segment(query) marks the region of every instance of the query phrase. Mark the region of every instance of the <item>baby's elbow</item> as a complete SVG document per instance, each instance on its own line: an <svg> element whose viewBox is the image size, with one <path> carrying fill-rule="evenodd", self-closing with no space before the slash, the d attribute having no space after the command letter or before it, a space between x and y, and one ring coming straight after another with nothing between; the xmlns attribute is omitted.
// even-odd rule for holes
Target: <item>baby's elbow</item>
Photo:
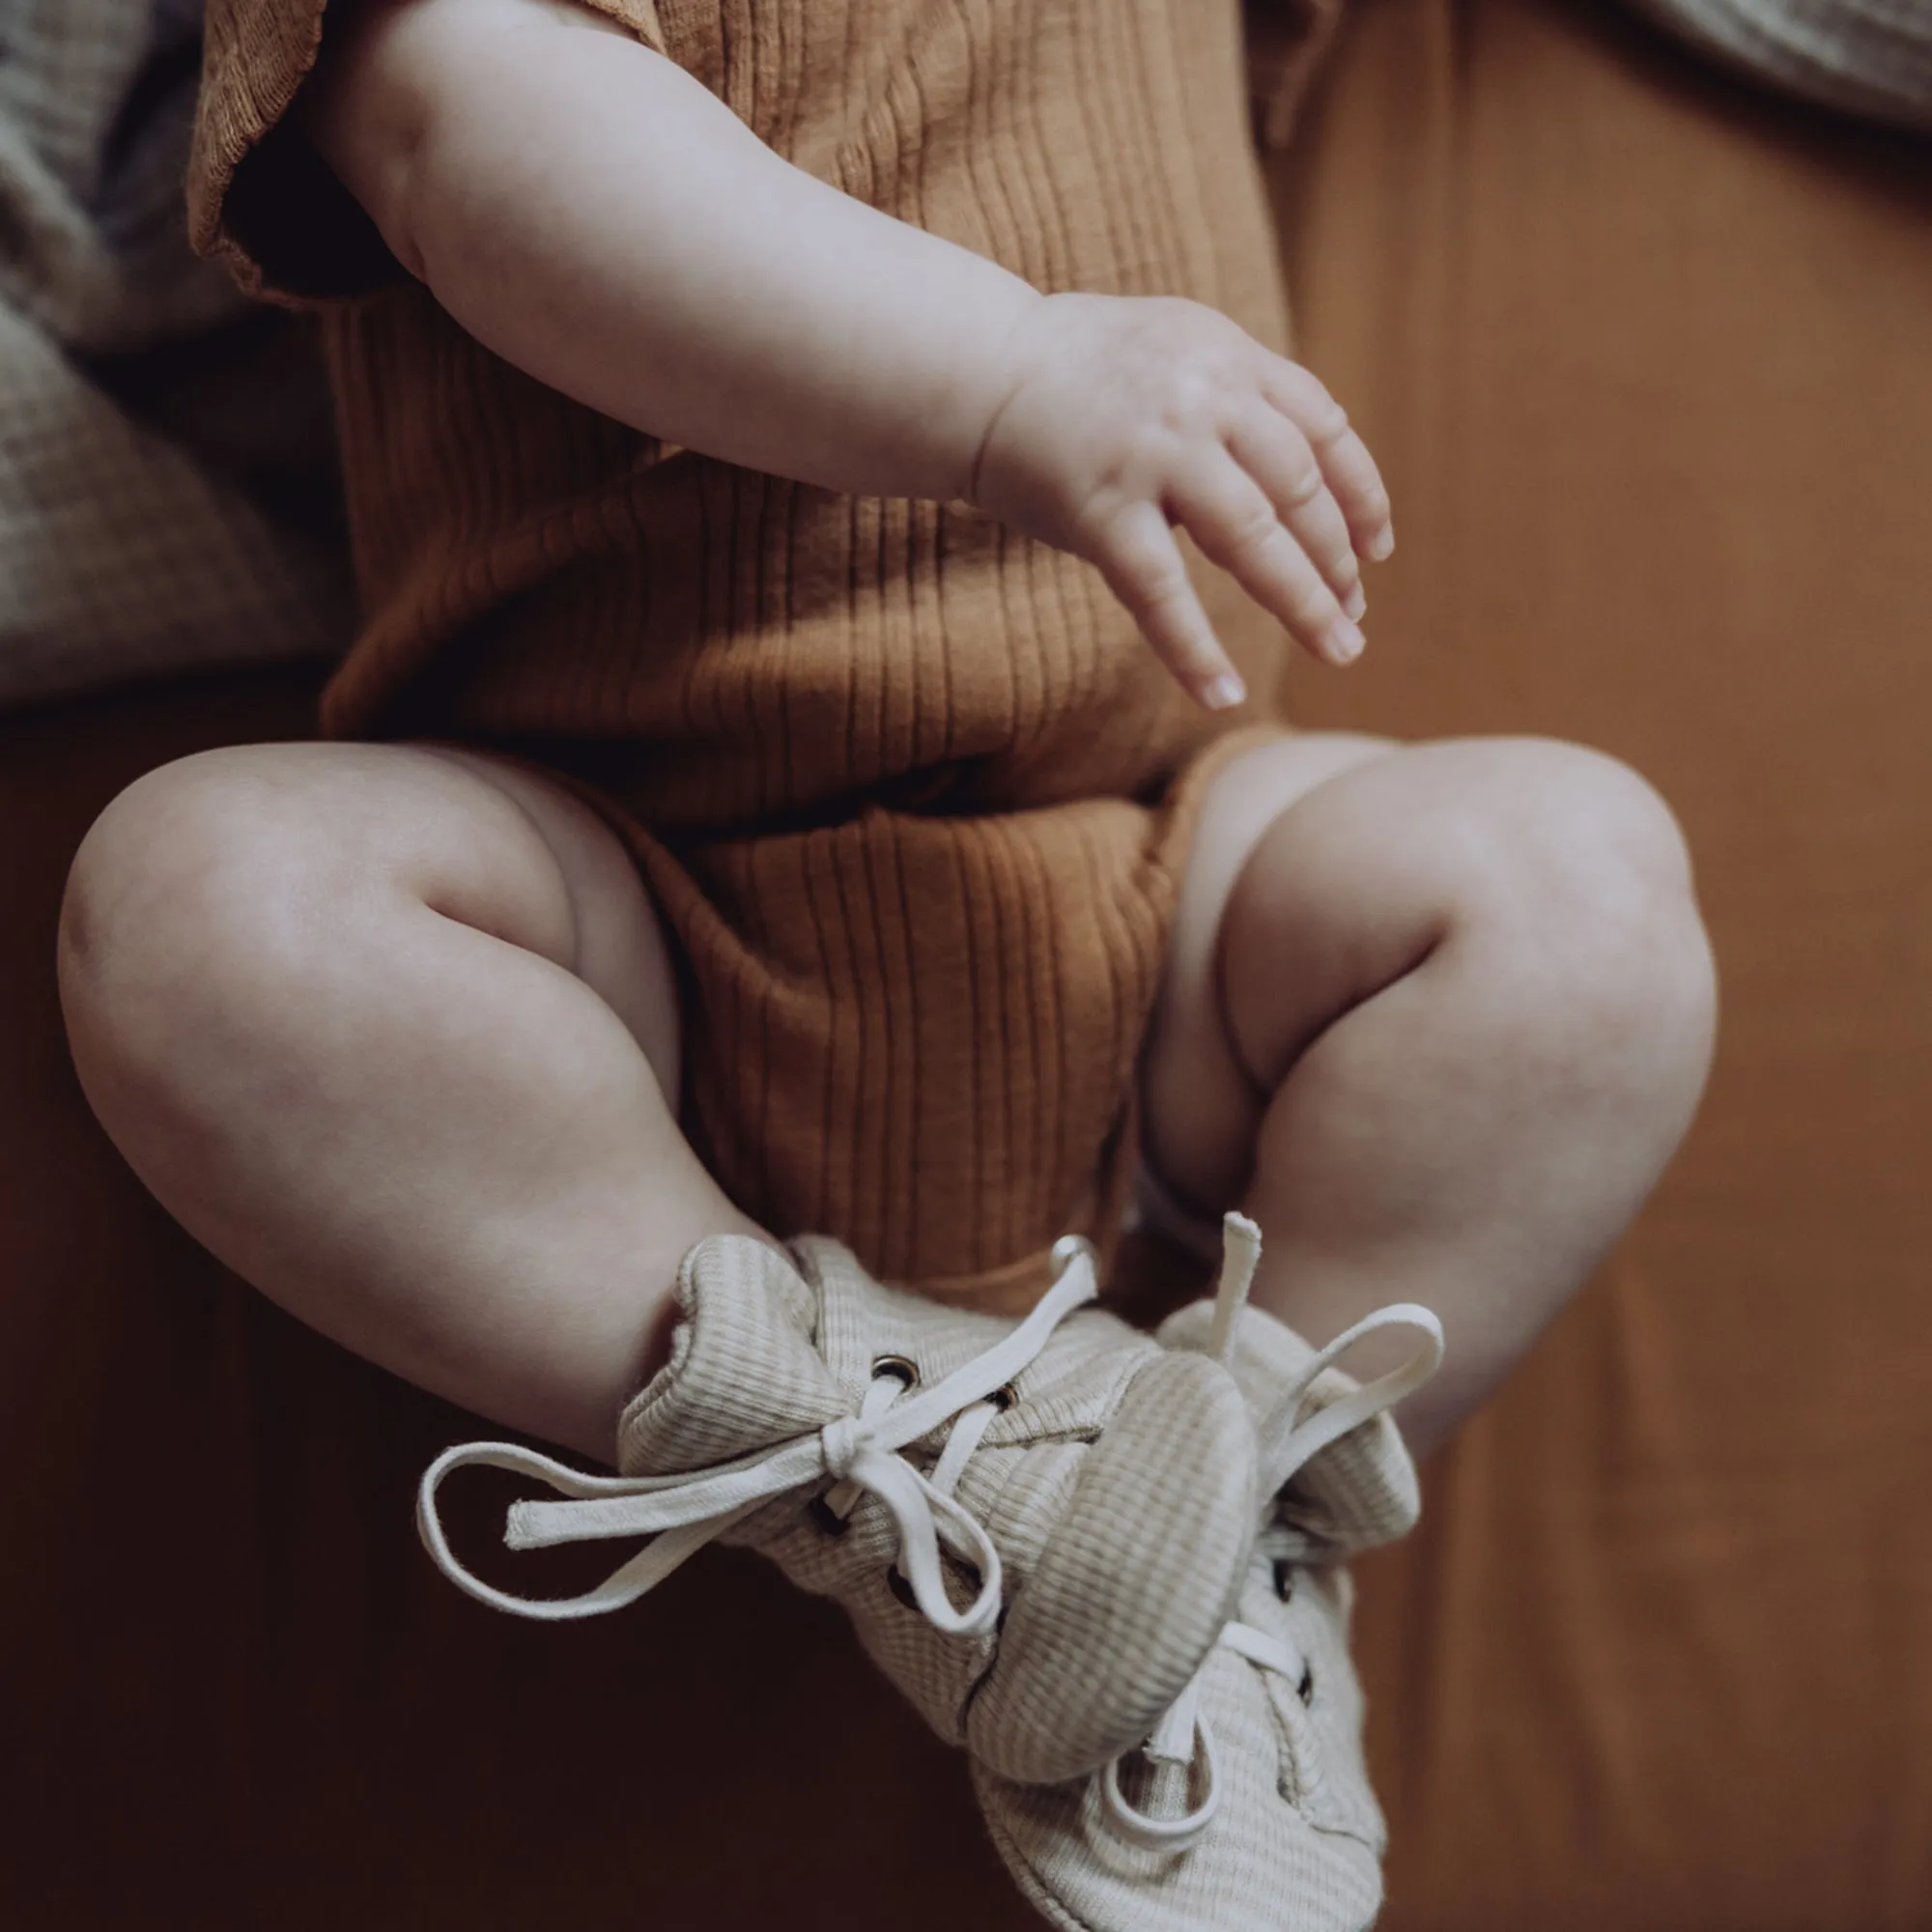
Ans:
<svg viewBox="0 0 1932 1932"><path fill-rule="evenodd" d="M425 230L433 217L435 156L441 126L458 107L473 79L464 73L467 46L483 15L497 10L487 0L339 0L330 10L324 48L297 110L301 130L375 225L390 251L413 277L426 278Z"/></svg>
<svg viewBox="0 0 1932 1932"><path fill-rule="evenodd" d="M630 32L609 16L569 0L335 0L322 55L299 110L306 135L371 219L395 258L417 279L432 283L438 256L473 243L478 180L519 170L516 130L528 128L556 107L555 89L544 77L582 69L573 59L584 29L633 42Z"/></svg>

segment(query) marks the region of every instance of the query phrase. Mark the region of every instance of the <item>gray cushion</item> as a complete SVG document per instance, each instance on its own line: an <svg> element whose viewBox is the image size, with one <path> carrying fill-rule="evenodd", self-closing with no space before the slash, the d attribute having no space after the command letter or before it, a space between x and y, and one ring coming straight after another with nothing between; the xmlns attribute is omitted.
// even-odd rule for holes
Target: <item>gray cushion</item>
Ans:
<svg viewBox="0 0 1932 1932"><path fill-rule="evenodd" d="M1805 98L1898 127L1932 132L1932 0L1634 0L1640 11L1730 62Z"/></svg>

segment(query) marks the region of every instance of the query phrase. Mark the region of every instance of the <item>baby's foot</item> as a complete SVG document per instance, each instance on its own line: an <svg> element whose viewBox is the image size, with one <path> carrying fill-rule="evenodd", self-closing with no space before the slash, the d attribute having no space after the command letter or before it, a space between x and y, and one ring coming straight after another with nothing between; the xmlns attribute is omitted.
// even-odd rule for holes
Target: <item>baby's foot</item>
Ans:
<svg viewBox="0 0 1932 1932"><path fill-rule="evenodd" d="M1138 1745L1192 1681L1227 1626L1248 1578L1259 1495L1255 1430L1234 1375L1209 1355L1164 1347L1090 1304L1096 1293L1091 1250L1063 1242L1058 1284L1026 1321L959 1311L878 1285L833 1242L804 1239L788 1255L749 1236L700 1242L682 1264L672 1359L629 1406L619 1428L620 1477L588 1477L513 1445L479 1444L447 1452L424 1476L420 1523L433 1555L454 1579L488 1603L542 1618L591 1614L634 1600L714 1537L761 1548L803 1587L843 1602L867 1651L937 1729L999 1777L1040 1783L1087 1775ZM564 1603L522 1602L473 1578L450 1553L434 1508L437 1486L453 1467L483 1462L543 1478L573 1500L513 1505L506 1536L513 1548L641 1533L654 1539L595 1592Z"/></svg>
<svg viewBox="0 0 1932 1932"><path fill-rule="evenodd" d="M1248 1401L1259 1441L1265 1502L1236 1614L1193 1683L1142 1744L1094 1776L1048 1787L1021 1785L976 1764L975 1788L998 1849L1030 1900L1056 1925L1088 1932L1362 1932L1380 1908L1383 1822L1368 1781L1361 1745L1363 1702L1347 1646L1351 1591L1345 1556L1406 1533L1419 1512L1414 1471L1385 1409L1433 1372L1440 1354L1440 1330L1425 1309L1386 1309L1319 1355L1282 1323L1237 1309L1255 1248L1252 1226L1230 1217L1232 1261L1218 1302L1185 1309L1163 1325L1159 1339L1175 1350L1225 1351ZM1424 1345L1406 1368L1362 1389L1331 1365L1365 1330L1402 1324L1418 1328Z"/></svg>

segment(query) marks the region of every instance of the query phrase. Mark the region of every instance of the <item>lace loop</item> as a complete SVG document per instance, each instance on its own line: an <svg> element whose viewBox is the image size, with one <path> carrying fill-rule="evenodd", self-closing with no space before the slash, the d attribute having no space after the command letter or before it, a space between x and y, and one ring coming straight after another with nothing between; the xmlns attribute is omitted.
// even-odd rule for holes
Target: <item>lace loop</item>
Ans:
<svg viewBox="0 0 1932 1932"><path fill-rule="evenodd" d="M1321 1451L1392 1407L1433 1377L1443 1359L1444 1340L1439 1319L1428 1308L1412 1303L1396 1303L1375 1311L1340 1334L1308 1362L1273 1406L1258 1431L1262 1452L1260 1485L1263 1495L1274 1496ZM1415 1330L1421 1341L1408 1358L1395 1369L1353 1389L1302 1420L1299 1414L1315 1382L1363 1339L1385 1330L1404 1327Z"/></svg>
<svg viewBox="0 0 1932 1932"><path fill-rule="evenodd" d="M1387 1410L1435 1375L1445 1350L1441 1325L1433 1312L1418 1304L1401 1303L1373 1312L1317 1352L1278 1399L1256 1434L1261 1447L1260 1494L1270 1499L1321 1451ZM1184 1852L1200 1841L1211 1825L1220 1804L1220 1777L1213 1729L1201 1706L1209 1656L1139 1749L1154 1769L1156 1793L1191 1771L1198 1751L1208 1784L1200 1804L1177 1817L1155 1817L1126 1801L1120 1776L1124 1755L1111 1760L1095 1774L1104 1816L1123 1842L1170 1855ZM1231 1212L1225 1218L1223 1259L1210 1323L1208 1353L1230 1365L1260 1254L1260 1230L1246 1216ZM1347 1393L1303 1420L1300 1413L1317 1379L1366 1336L1400 1326L1415 1330L1423 1339L1400 1367ZM1291 1644L1252 1626L1230 1620L1216 1642L1256 1667L1304 1686L1308 1681L1308 1662Z"/></svg>
<svg viewBox="0 0 1932 1932"><path fill-rule="evenodd" d="M1199 1841L1219 1812L1222 1791L1218 1753L1211 1727L1204 1716L1196 1718L1192 1745L1185 1762L1165 1757L1155 1760L1157 1771L1173 1770L1185 1776L1197 1748L1204 1764L1206 1786L1199 1804L1177 1818L1157 1817L1133 1805L1125 1797L1121 1780L1122 1758L1112 1759L1097 1775L1103 1810L1114 1832L1127 1843L1152 1852L1173 1853L1186 1850Z"/></svg>

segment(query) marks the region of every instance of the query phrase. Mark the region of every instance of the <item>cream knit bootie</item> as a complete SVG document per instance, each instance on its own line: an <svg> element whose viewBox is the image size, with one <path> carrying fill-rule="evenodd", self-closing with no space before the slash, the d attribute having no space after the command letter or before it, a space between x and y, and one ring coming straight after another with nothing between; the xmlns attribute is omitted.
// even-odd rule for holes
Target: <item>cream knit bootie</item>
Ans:
<svg viewBox="0 0 1932 1932"><path fill-rule="evenodd" d="M526 1616L562 1619L614 1609L643 1594L704 1544L718 1538L762 1548L802 1587L843 1603L867 1652L942 1734L1004 1778L1038 1783L1080 1776L1133 1749L1195 1679L1248 1586L1258 1509L1256 1431L1234 1372L1209 1354L1164 1347L1096 1308L1093 1252L1079 1240L1060 1244L1058 1283L1024 1321L956 1310L878 1285L835 1242L802 1239L786 1254L752 1237L719 1236L697 1244L682 1264L672 1356L621 1418L618 1477L590 1477L517 1445L478 1443L445 1452L423 1476L417 1520L432 1556L470 1595ZM450 1551L437 1513L437 1488L453 1469L477 1463L538 1477L569 1499L512 1505L505 1541L523 1548L593 1538L652 1538L596 1591L565 1602L518 1600L471 1576Z"/></svg>
<svg viewBox="0 0 1932 1932"><path fill-rule="evenodd" d="M1318 1353L1279 1321L1242 1307L1260 1242L1252 1223L1230 1215L1220 1295L1179 1312L1158 1331L1161 1344L1182 1355L1227 1360L1243 1391L1261 1451L1260 1522L1235 1613L1196 1678L1138 1746L1093 1776L1050 1786L1019 1784L976 1761L974 1786L997 1847L1027 1896L1056 1926L1092 1932L1363 1932L1380 1908L1383 1822L1369 1784L1361 1747L1363 1698L1347 1649L1351 1588L1343 1561L1350 1552L1399 1538L1413 1525L1420 1508L1414 1470L1386 1409L1432 1375L1441 1356L1440 1327L1428 1310L1406 1305L1383 1309ZM1420 1346L1404 1368L1361 1388L1332 1364L1367 1333L1397 1325L1416 1330Z"/></svg>

